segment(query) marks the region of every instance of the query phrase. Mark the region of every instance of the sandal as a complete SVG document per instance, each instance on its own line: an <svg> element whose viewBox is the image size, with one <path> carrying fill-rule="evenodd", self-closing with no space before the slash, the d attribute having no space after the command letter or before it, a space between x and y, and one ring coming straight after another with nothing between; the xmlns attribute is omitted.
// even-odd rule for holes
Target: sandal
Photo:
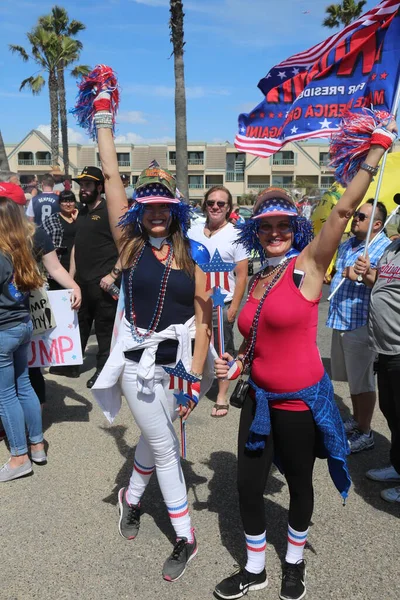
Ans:
<svg viewBox="0 0 400 600"><path fill-rule="evenodd" d="M229 409L230 404L221 404L215 403L213 407L216 411L216 414L211 414L211 417L216 418L222 418L226 416L227 416ZM224 414L223 415L219 415L218 412L221 410L225 410L228 411Z"/></svg>

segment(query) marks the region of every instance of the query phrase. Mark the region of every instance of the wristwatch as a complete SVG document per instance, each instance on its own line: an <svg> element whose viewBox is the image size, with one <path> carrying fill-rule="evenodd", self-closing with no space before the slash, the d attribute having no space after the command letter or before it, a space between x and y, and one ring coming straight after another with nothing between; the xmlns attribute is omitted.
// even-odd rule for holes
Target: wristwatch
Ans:
<svg viewBox="0 0 400 600"><path fill-rule="evenodd" d="M361 162L360 168L366 171L373 176L376 176L378 172L379 168L378 166L376 167L374 167L365 162L363 162L362 164Z"/></svg>
<svg viewBox="0 0 400 600"><path fill-rule="evenodd" d="M112 271L112 274L116 277L117 277L121 274L121 270L115 267L113 267L111 273Z"/></svg>

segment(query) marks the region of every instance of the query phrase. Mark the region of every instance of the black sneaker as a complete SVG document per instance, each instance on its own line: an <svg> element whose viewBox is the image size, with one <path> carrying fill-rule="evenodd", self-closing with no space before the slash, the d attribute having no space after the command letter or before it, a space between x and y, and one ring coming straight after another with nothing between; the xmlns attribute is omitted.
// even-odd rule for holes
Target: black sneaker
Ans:
<svg viewBox="0 0 400 600"><path fill-rule="evenodd" d="M91 389L97 380L101 372L101 369L96 369L95 373L92 376L87 382L86 385L87 388Z"/></svg>
<svg viewBox="0 0 400 600"><path fill-rule="evenodd" d="M234 573L234 574L220 582L215 588L215 592L217 596L223 599L234 599L242 597L250 591L261 590L268 586L268 581L265 568L260 574L254 574L249 572L244 568Z"/></svg>
<svg viewBox="0 0 400 600"><path fill-rule="evenodd" d="M164 580L174 582L184 574L187 564L197 555L198 548L195 536L193 535L193 542L189 543L186 537L178 539L175 545L172 553L167 559L164 564L162 573Z"/></svg>
<svg viewBox="0 0 400 600"><path fill-rule="evenodd" d="M305 578L306 576L306 569L304 560L294 564L292 564L285 562L283 566L282 582L280 596L281 600L301 600L306 594Z"/></svg>
<svg viewBox="0 0 400 600"><path fill-rule="evenodd" d="M118 499L120 516L119 523L119 531L122 537L131 540L137 536L140 526L140 505L133 505L128 503L126 499L126 488L124 487L119 490Z"/></svg>

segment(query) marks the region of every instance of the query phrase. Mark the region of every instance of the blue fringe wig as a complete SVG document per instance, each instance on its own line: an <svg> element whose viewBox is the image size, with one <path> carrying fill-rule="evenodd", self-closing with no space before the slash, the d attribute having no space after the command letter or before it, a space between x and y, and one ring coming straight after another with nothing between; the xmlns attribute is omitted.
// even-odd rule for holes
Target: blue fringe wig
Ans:
<svg viewBox="0 0 400 600"><path fill-rule="evenodd" d="M246 223L234 225L239 231L239 235L236 243L241 243L250 255L254 250L258 255L262 265L266 261L266 255L258 237L259 223L260 219L254 219L250 218ZM292 247L296 250L300 252L314 239L313 225L311 221L303 217L290 217L291 227L294 235Z"/></svg>
<svg viewBox="0 0 400 600"><path fill-rule="evenodd" d="M134 233L140 234L142 231L141 225L145 208L145 203L134 200L131 206L121 218L119 222L118 226L124 228L131 225L134 225ZM188 230L190 227L190 220L192 213L192 207L181 200L179 203L170 205L171 216L173 220L177 220L179 224L185 239L188 239Z"/></svg>

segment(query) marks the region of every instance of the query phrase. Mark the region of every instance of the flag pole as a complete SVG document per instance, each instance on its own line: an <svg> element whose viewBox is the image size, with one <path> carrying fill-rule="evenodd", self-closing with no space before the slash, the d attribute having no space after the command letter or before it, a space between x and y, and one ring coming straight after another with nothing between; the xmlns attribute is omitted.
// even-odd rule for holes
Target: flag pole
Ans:
<svg viewBox="0 0 400 600"><path fill-rule="evenodd" d="M371 240L366 248L368 250L371 246L379 237L384 231L387 226L397 213L400 207L399 204L391 213L388 217L379 233ZM343 277L328 297L327 300L330 301L340 288L346 280L346 277Z"/></svg>
<svg viewBox="0 0 400 600"><path fill-rule="evenodd" d="M370 214L374 215L377 204L379 197L383 179L384 171L386 163L388 153L390 149L387 149L383 157L379 174L373 206L372 213ZM398 108L400 99L400 75L398 75L397 86L395 95L391 111L391 114L396 118ZM373 225L374 222L372 216L369 225L366 239L365 244L365 248L363 253L363 257L367 256L369 242L371 237Z"/></svg>

